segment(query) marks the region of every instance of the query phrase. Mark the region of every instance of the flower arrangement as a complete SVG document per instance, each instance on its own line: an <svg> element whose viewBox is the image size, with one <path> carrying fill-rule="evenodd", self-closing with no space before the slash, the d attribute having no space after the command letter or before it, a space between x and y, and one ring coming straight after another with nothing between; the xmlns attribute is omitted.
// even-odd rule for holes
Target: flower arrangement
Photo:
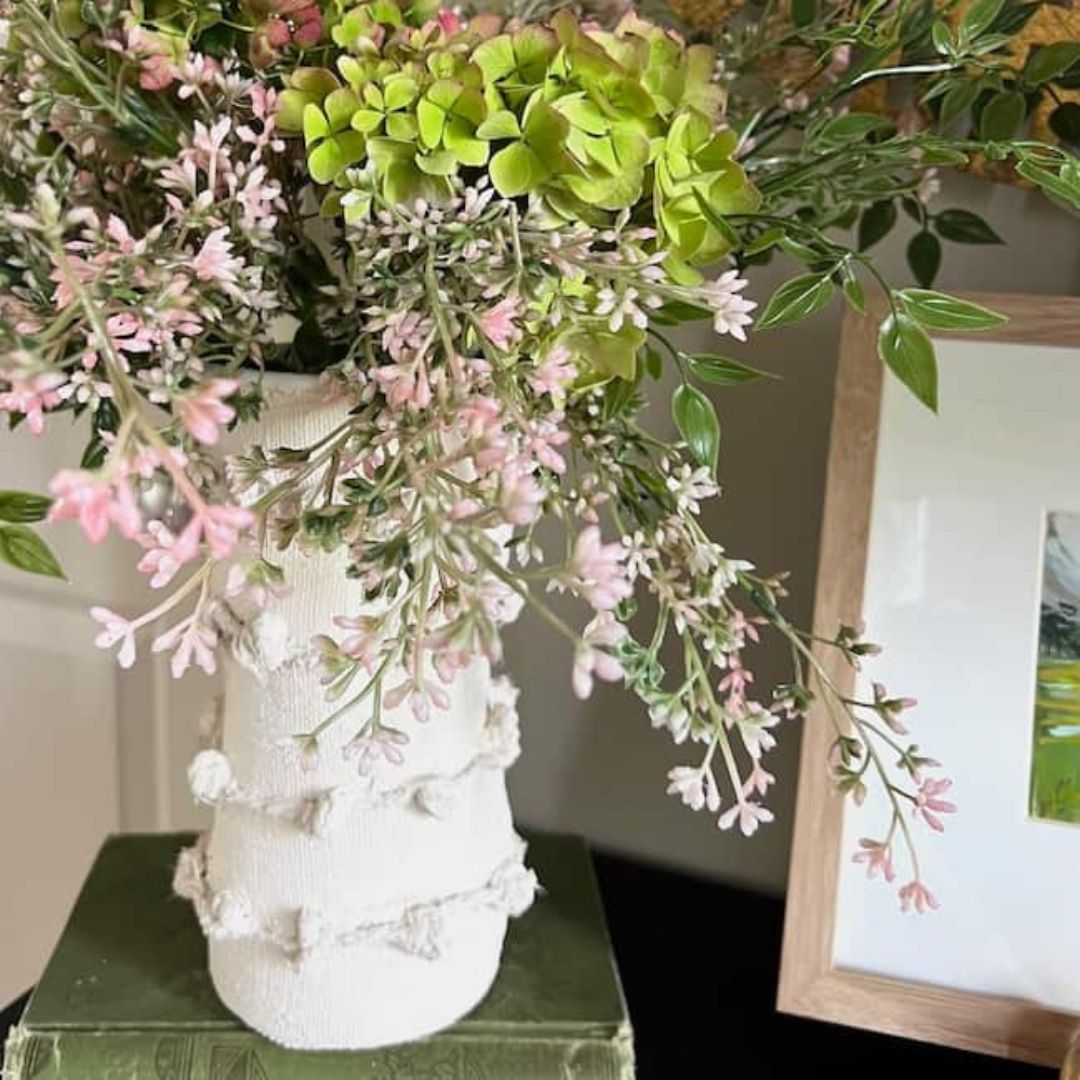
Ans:
<svg viewBox="0 0 1080 1080"><path fill-rule="evenodd" d="M905 908L937 905L918 870L913 826L941 829L949 782L907 736L903 713L914 703L875 684L867 701L840 696L820 659L830 649L855 666L877 651L854 626L815 643L782 614L783 582L728 554L698 523L700 503L716 496L720 426L706 387L729 389L766 375L731 356L687 354L669 334L678 323L706 319L733 341L813 315L837 297L862 310L865 283L885 291L892 311L880 332L881 359L931 408L937 403L933 349L926 331L993 326L995 313L931 290L943 240L993 242L992 229L967 211L930 209L935 169L1004 159L1058 201L1080 209L1080 165L1065 151L1019 137L1026 93L1077 78L1080 45L1049 45L1018 67L1008 48L1028 5L979 0L954 20L922 3L866 1L741 8L710 42L626 13L456 11L422 0L108 0L31 0L6 6L1 64L0 409L35 435L58 413L73 413L89 430L85 456L53 478L50 498L6 492L0 499L0 556L32 572L61 574L32 522L76 520L92 544L114 529L140 548L139 567L165 598L135 618L95 607L99 644L130 667L151 624L171 621L150 648L171 654L172 671L214 670L218 648L242 640L249 617L288 587L274 554L294 545L316 556L345 551L356 599L317 640L328 704L295 739L312 756L329 725L357 723L345 750L362 771L403 760L409 740L383 714L405 703L423 720L446 704L445 685L477 654L500 660L500 628L526 605L566 639L574 691L585 698L597 680L624 683L677 744L697 747L697 760L670 771L668 792L749 836L773 817L763 801L773 780L763 762L781 724L824 696L837 731L829 766L839 790L861 802L874 781L893 809L886 835L861 841L855 857L892 882L899 855L909 863L899 895ZM327 400L346 405L346 420L313 446L248 446L220 461L222 432L258 415L270 370L317 374ZM892 288L866 252L895 222L900 204L920 225L909 254L919 288ZM791 645L792 678L759 702L746 655L766 631ZM765 303L755 300L745 270L780 254L804 266ZM641 412L673 377L674 444L648 431ZM892 83L907 89L907 118L859 108L859 94ZM551 590L577 597L586 614L578 626L548 604ZM795 49L805 61L797 81L778 59Z"/></svg>

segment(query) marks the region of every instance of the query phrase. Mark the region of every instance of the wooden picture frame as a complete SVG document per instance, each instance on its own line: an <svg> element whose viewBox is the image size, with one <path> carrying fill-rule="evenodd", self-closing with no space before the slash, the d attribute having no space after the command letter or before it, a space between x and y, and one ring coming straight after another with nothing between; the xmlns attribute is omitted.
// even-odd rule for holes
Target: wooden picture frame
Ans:
<svg viewBox="0 0 1080 1080"><path fill-rule="evenodd" d="M819 706L808 715L803 737L777 1008L784 1012L1049 1066L1060 1066L1071 1038L1080 1030L1080 1015L1045 1009L1020 999L965 992L836 967L833 960L845 804L832 789L824 764L834 734ZM834 403L814 614L814 634L829 638L840 623L855 624L862 613L884 372L876 353L877 328L886 311L881 304L862 318L849 311L843 323ZM1080 347L1080 298L985 294L966 297L1009 316L1009 323L971 338L987 341ZM818 650L818 659L844 690L853 689L854 675L835 650Z"/></svg>

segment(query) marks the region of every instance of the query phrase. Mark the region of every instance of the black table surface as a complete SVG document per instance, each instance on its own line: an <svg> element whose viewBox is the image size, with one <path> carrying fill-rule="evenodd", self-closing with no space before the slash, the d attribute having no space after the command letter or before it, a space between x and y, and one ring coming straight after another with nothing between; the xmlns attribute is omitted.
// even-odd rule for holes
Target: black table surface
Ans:
<svg viewBox="0 0 1080 1080"><path fill-rule="evenodd" d="M895 1076L915 1080L974 1078L981 1080L1051 1080L1055 1071L777 1014L774 1006L783 916L782 901L609 855L596 854L596 865L634 1028L639 1080L709 1080L713 1078L846 1077L874 1080ZM0 1013L0 1040L23 1010L25 996Z"/></svg>

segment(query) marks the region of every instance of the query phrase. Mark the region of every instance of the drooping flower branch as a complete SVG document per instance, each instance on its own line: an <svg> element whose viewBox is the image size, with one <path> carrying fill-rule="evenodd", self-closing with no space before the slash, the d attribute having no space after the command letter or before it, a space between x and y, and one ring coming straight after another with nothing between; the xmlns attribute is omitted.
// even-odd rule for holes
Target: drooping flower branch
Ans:
<svg viewBox="0 0 1080 1080"><path fill-rule="evenodd" d="M993 325L994 313L926 289L894 290L834 226L899 197L929 229L926 175L973 152L1013 155L1033 181L1075 203L1080 182L1067 154L1035 143L983 143L844 110L867 76L957 80L985 30L971 33L934 70L887 72L889 33L918 48L923 39L891 13L874 43L867 19L800 31L849 51L776 101L752 104L731 74L769 50L734 31L726 55L631 15L609 29L562 11L536 22L379 0L186 2L152 15L135 3L71 6L39 0L3 9L10 23L0 58L0 163L2 173L0 409L37 435L53 413L73 412L91 429L86 456L53 478L52 502L0 501L0 521L74 520L94 544L115 529L140 547L139 568L164 598L134 619L97 607L98 644L134 664L141 636L165 619L150 648L169 653L177 676L193 664L213 672L219 647L244 648L256 614L290 586L276 560L283 549L344 553L355 598L312 643L328 692L294 742L304 757L321 752L332 724L347 730L346 755L364 773L402 763L409 747L394 710L435 719L456 674L476 655L501 660L501 628L526 607L565 640L571 687L586 698L599 680L625 683L677 745L698 744L700 760L670 770L668 792L748 836L773 818L764 801L773 780L763 762L782 722L821 700L837 731L829 766L838 789L860 801L874 783L893 809L885 836L863 841L856 858L890 881L899 853L912 869L900 901L921 910L935 905L919 871L913 826L940 827L949 784L904 736L908 701L874 685L862 700L843 693L781 610L783 579L762 577L707 536L697 516L715 495L720 426L705 386L728 387L766 375L731 357L685 354L668 328L701 318L732 340L817 312L838 292L861 308L865 282L886 289L892 314L882 331L881 356L931 405L936 391L925 330ZM335 423L311 446L245 446L223 460L222 434L259 414L265 369L316 374ZM793 651L792 681L761 699L755 690L750 653L763 633L778 635ZM745 269L782 251L807 267L762 304ZM643 425L642 408L670 373L678 443L659 439ZM848 627L826 645L855 665L874 649ZM17 563L53 573L36 535L23 528ZM553 590L578 601L578 619L548 601ZM557 523L556 551L540 544L540 523Z"/></svg>

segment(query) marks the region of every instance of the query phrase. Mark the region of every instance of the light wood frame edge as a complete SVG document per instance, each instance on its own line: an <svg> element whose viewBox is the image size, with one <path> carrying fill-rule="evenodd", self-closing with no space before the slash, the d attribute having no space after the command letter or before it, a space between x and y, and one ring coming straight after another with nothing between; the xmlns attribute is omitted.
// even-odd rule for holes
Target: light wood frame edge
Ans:
<svg viewBox="0 0 1080 1080"><path fill-rule="evenodd" d="M1080 1029L1080 1017L1039 1007L1022 1000L965 992L833 967L832 963L844 806L829 784L824 763L832 737L829 724L820 707L812 709L804 724L777 1005L783 1012L1045 1065L1060 1066L1071 1037ZM855 623L862 609L883 377L876 351L877 326L888 310L883 299L862 317L848 311L843 321L834 401L814 611L814 633L831 638L841 622ZM1009 316L1010 322L987 333L969 335L980 340L1080 347L1080 298L966 293L968 298ZM843 687L853 685L852 673L832 655L818 654Z"/></svg>

